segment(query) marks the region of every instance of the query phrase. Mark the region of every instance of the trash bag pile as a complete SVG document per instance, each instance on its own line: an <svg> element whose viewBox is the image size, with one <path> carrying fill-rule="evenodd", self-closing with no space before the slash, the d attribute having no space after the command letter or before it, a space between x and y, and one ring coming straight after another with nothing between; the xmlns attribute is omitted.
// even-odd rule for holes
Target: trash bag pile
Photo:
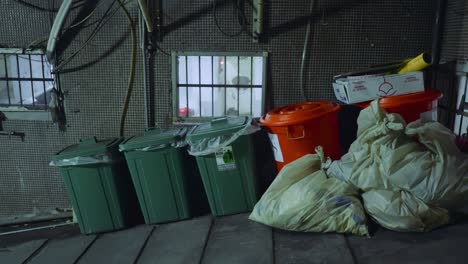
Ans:
<svg viewBox="0 0 468 264"><path fill-rule="evenodd" d="M400 115L386 113L375 100L368 108L361 111L358 121L358 136L351 146L349 152L337 161L331 162L323 157L323 151L319 148L317 154L305 156L285 166L254 208L249 219L278 228L295 231L351 233L357 235L368 235L366 213L376 222L386 228L397 231L426 232L450 222L449 211L454 210L468 200L468 155L462 153L455 144L455 135L441 124L436 122L423 123L418 120L407 125Z"/></svg>
<svg viewBox="0 0 468 264"><path fill-rule="evenodd" d="M319 232L348 232L358 235L367 235L366 217L362 204L358 198L359 190L352 185L327 176L324 169L330 165L330 159L325 160L322 148L318 147L315 155L309 154L285 166L256 205L250 216L251 220L282 229L294 231Z"/></svg>

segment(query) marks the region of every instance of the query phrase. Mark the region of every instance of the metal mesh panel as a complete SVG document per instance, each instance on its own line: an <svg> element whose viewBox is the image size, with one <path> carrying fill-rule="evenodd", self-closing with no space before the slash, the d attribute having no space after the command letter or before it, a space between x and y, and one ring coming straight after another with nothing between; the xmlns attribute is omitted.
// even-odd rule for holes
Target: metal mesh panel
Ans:
<svg viewBox="0 0 468 264"><path fill-rule="evenodd" d="M126 91L131 45L128 23L122 12L118 12L69 66L70 67L86 64L91 66L78 72L61 74L61 86L66 94L67 131L61 134L52 122L36 121L4 121L4 129L18 131L26 134L24 143L17 138L0 137L0 218L30 214L46 213L57 207L70 207L62 180L57 170L48 166L49 157L64 147L77 142L80 137L95 136L100 138L117 136L122 105ZM334 100L330 83L331 77L335 74L355 68L413 56L430 49L433 12L430 1L421 0L413 1L322 1L314 21L314 37L311 43L307 82L307 95L312 99L325 99ZM222 35L213 23L211 0L190 1L179 0L175 1L164 1L164 20L166 34L160 46L166 50L188 51L269 52L267 86L267 109L302 100L299 85L299 74L301 54L305 30L305 19L310 1L265 1L267 42L256 44L245 34L235 38L229 38ZM11 1L0 1L0 16L4 22L0 28L0 45L15 47L25 47L34 40L48 35L51 26L48 13L32 10ZM158 52L154 59L154 98L157 124L167 126L172 123L171 70L171 58ZM139 50L134 92L130 105L126 130L128 135L143 133L144 125L144 104L141 54ZM218 16L221 27L228 32L236 32L238 26L230 6L219 0ZM66 50L65 57L81 45L93 28L89 27L79 32ZM129 7L136 19L136 7L133 0ZM27 0L38 5L47 6L46 1ZM246 13L249 20L252 14L247 3ZM104 4L95 18L103 12Z"/></svg>
<svg viewBox="0 0 468 264"><path fill-rule="evenodd" d="M331 80L333 75L354 69L415 56L424 51L430 50L434 9L431 1L352 1L334 0L332 1L319 1L314 17L313 32L309 53L309 61L306 85L306 94L310 100L322 99L336 101L331 88ZM306 17L310 1L295 1L293 5L287 1L266 1L267 24L265 28L267 35L266 42L255 45L246 33L232 39L222 35L213 23L212 1L164 1L164 21L167 31L160 46L167 51L260 51L265 50L269 52L268 82L267 91L269 99L268 109L302 100L299 84L300 65L306 24ZM170 89L171 85L170 58L159 52L156 56L156 64L154 68L155 84L156 119L159 124L168 125L171 121L171 96ZM232 14L232 7L224 1L219 1L217 13L221 28L230 33L235 32L239 27ZM251 10L246 10L247 18L251 19Z"/></svg>
<svg viewBox="0 0 468 264"><path fill-rule="evenodd" d="M456 59L462 59L467 58L468 50L468 45L466 45L468 42L468 28L465 26L468 25L468 2L461 0L456 0L452 1L447 1L446 17L445 22L442 41L441 54L441 62L445 62Z"/></svg>
<svg viewBox="0 0 468 264"><path fill-rule="evenodd" d="M31 121L9 120L3 123L4 130L25 132L25 142L15 137L0 137L0 220L14 217L47 215L57 208L69 208L70 204L67 197L62 178L57 169L48 165L51 156L68 145L77 143L79 139L94 136L101 138L114 137L118 136L120 117L126 92L130 61L131 47L130 28L123 12L119 10L90 43L66 68L71 68L88 63L92 66L80 71L60 75L61 88L65 91L66 101L67 132L59 132L57 126L49 121ZM48 35L50 25L48 13L34 10L18 4L13 1L0 1L0 15L5 23L0 27L1 45L12 47L25 47L34 40ZM126 135L142 134L144 127L144 112L142 68L140 49L138 47L135 84L126 123ZM65 58L81 46L94 27L87 27L76 35L64 55ZM104 0L108 2L101 5L92 20L100 18L110 1ZM128 6L137 22L137 10L135 4L131 2ZM28 1L47 8L46 1Z"/></svg>

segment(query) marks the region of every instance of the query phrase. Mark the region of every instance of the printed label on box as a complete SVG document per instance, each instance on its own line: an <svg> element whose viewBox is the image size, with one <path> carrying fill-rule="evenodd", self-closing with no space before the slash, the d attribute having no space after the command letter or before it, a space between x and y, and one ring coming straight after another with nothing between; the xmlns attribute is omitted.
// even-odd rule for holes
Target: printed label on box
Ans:
<svg viewBox="0 0 468 264"><path fill-rule="evenodd" d="M279 142L278 137L276 134L272 134L268 133L272 146L275 160L279 162L284 162L284 160L283 156Z"/></svg>
<svg viewBox="0 0 468 264"><path fill-rule="evenodd" d="M218 151L215 153L217 166L219 171L233 170L236 169L235 159L233 154L232 147L233 146L228 146L222 148Z"/></svg>

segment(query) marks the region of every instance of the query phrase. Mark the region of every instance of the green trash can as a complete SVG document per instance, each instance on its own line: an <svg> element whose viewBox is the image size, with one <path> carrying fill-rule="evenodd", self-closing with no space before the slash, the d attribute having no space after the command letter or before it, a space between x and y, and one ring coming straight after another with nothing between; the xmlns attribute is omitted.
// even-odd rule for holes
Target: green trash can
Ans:
<svg viewBox="0 0 468 264"><path fill-rule="evenodd" d="M124 228L137 223L141 217L135 193L125 160L117 148L123 139L96 140L96 138L81 140L79 144L69 146L53 156L50 166L58 166L65 182L66 188L82 233L86 234L112 231Z"/></svg>
<svg viewBox="0 0 468 264"><path fill-rule="evenodd" d="M123 142L120 146L120 151L124 153L128 164L146 224L151 224L169 222L186 219L191 217L195 214L199 213L199 208L203 208L203 202L207 200L202 187L200 176L198 175L193 157L188 155L185 140L185 136L187 132L187 128L177 128L179 129L161 130L157 129L148 131L142 136L131 138Z"/></svg>
<svg viewBox="0 0 468 264"><path fill-rule="evenodd" d="M187 136L187 141L190 145L189 150L190 155L195 155L208 199L212 214L215 216L227 215L251 211L258 200L257 180L255 171L256 165L255 160L253 136L260 128L251 124L251 118L247 117L224 117L215 119L210 122L199 125L193 128Z"/></svg>

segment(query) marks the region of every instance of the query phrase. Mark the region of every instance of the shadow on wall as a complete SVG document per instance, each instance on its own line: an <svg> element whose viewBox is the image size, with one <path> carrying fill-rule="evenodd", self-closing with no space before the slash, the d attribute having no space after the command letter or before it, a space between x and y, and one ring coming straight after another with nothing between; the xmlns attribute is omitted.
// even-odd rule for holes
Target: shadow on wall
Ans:
<svg viewBox="0 0 468 264"><path fill-rule="evenodd" d="M343 9L367 3L367 0L346 0L342 1L333 1L336 3L327 3L328 6L322 10L318 10L309 15L300 16L292 19L279 25L273 27L269 27L269 18L270 12L265 12L264 26L267 33L263 36L260 37L266 41L270 38L276 37L284 33L299 27L305 26L311 18L315 21L321 19L322 16L330 16ZM209 15L213 12L213 4L208 4L202 8L185 16L170 24L163 26L163 34L168 34L181 28L189 24L198 18ZM163 1L163 9L171 10L177 6L177 2L186 2L189 6L191 1L187 0L179 0L175 1ZM215 5L219 8L227 6L231 4L233 0L217 0ZM270 2L265 0L265 9L272 7ZM252 6L252 0L247 0L247 5Z"/></svg>
<svg viewBox="0 0 468 264"><path fill-rule="evenodd" d="M60 39L56 50L59 56L63 54L65 50L75 39L79 33L84 27L85 23L80 23L98 6L99 1L86 1L84 5L79 9L79 11L70 25L77 25L77 26L69 29L65 31L65 32ZM53 21L53 17L51 17L51 21Z"/></svg>
<svg viewBox="0 0 468 264"><path fill-rule="evenodd" d="M335 14L341 10L353 7L364 4L368 2L367 0L346 0L342 1L334 1L331 3L327 3L327 6L322 9L324 10L316 10L311 14L298 17L292 19L286 22L276 26L271 27L266 30L267 34L263 38L273 38L293 29L304 26L308 23L309 19L312 19L312 22L316 22L320 20L324 16L331 17ZM323 0L316 0L316 2L322 1L323 2L328 2Z"/></svg>
<svg viewBox="0 0 468 264"><path fill-rule="evenodd" d="M79 23L88 16L91 11L95 8L98 2L92 1L88 1L78 14L71 24L79 24L79 25L68 30L65 33L62 37L57 47L57 54L62 57L67 49L79 33L83 29L88 26L83 27L84 23ZM73 72L82 70L86 68L90 67L103 60L110 55L116 51L129 37L130 28L126 26L126 29L118 39L107 49L99 56L92 60L86 63L76 66L59 70L60 74ZM89 25L94 26L94 23L90 23ZM112 8L112 4L108 6ZM95 26L98 27L99 23ZM89 3L91 2L95 4ZM119 12L120 10L116 11Z"/></svg>
<svg viewBox="0 0 468 264"><path fill-rule="evenodd" d="M115 43L99 56L97 57L93 60L84 64L74 67L67 68L59 71L60 74L68 73L77 71L90 67L103 60L107 57L113 53L118 50L118 49L128 38L130 29L128 28L119 38Z"/></svg>

